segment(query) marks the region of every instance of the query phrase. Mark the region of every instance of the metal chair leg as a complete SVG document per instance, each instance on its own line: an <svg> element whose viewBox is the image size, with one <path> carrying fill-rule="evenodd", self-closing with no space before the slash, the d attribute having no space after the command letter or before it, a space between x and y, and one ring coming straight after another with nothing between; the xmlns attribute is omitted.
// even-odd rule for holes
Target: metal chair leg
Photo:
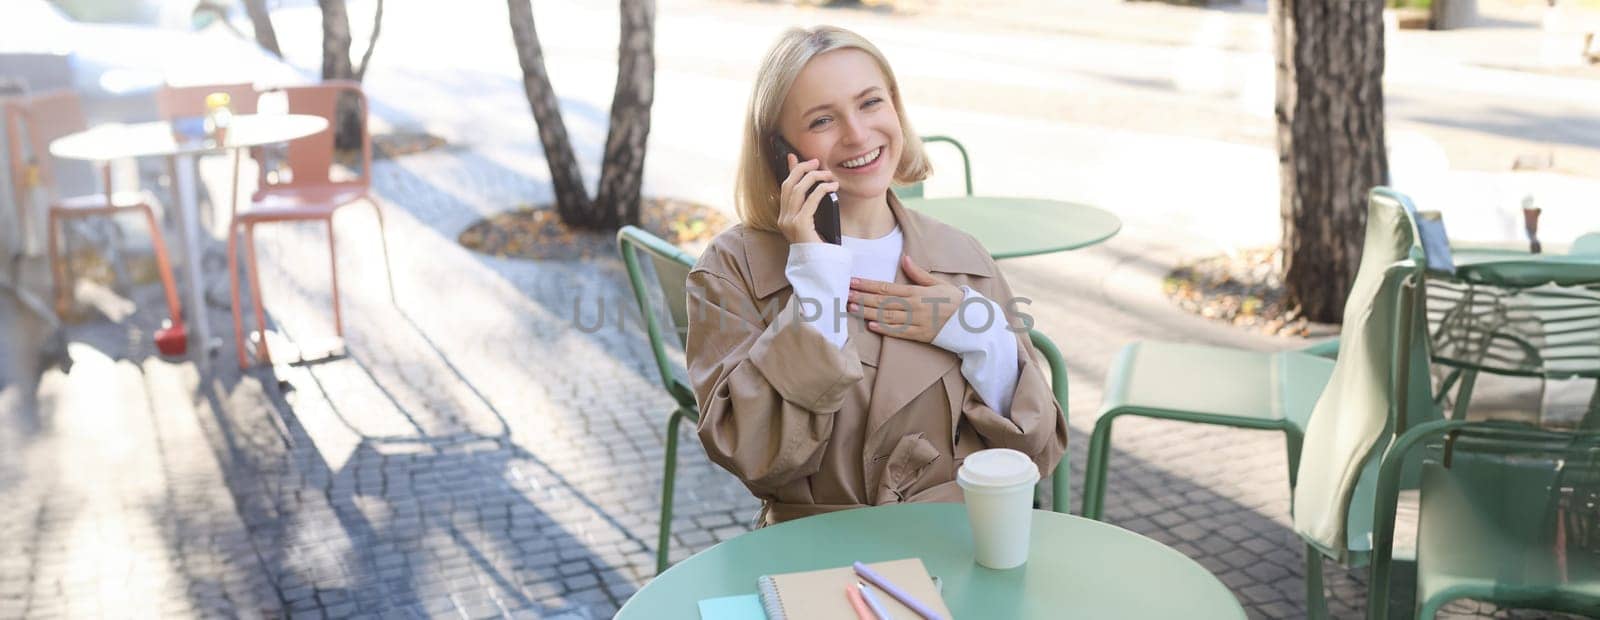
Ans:
<svg viewBox="0 0 1600 620"><path fill-rule="evenodd" d="M1321 553L1313 546L1307 543L1304 547L1305 561L1305 600L1307 617L1313 620L1324 620L1330 617L1327 607L1323 576L1323 559Z"/></svg>
<svg viewBox="0 0 1600 620"><path fill-rule="evenodd" d="M336 251L336 238L331 214L326 220L326 224L329 248L330 267L331 289L335 323L335 332L338 337L343 338L342 317Z"/></svg>
<svg viewBox="0 0 1600 620"><path fill-rule="evenodd" d="M47 218L47 236L48 256L51 267L55 309L57 316L64 317L70 308L69 295L64 260L59 245L61 241L57 238L65 232L61 230L60 214L54 209L50 209Z"/></svg>
<svg viewBox="0 0 1600 620"><path fill-rule="evenodd" d="M1083 517L1095 520L1101 520L1106 480L1112 424L1119 412L1109 411L1102 414L1096 423L1092 432L1087 456L1083 497Z"/></svg>
<svg viewBox="0 0 1600 620"><path fill-rule="evenodd" d="M257 363L270 364L271 362L267 339L264 307L259 280L259 264L254 244L254 224L246 223L244 227L246 250L246 270L250 281L253 309L256 316L257 330L259 337L259 346L256 356Z"/></svg>
<svg viewBox="0 0 1600 620"><path fill-rule="evenodd" d="M182 323L182 308L164 238L159 228L152 208L147 204L139 204L136 208L142 212L150 229L151 241L157 263L158 275L161 280L168 308L170 320L174 326Z"/></svg>
<svg viewBox="0 0 1600 620"><path fill-rule="evenodd" d="M369 195L366 200L371 204L378 223L380 234L380 243L382 247L386 276L392 305L398 305L393 279L389 251L386 238L386 227L381 208L377 201Z"/></svg>
<svg viewBox="0 0 1600 620"><path fill-rule="evenodd" d="M686 413L681 407L674 410L669 419L666 436L663 472L662 502L658 540L656 569L658 575L667 569L671 538L672 516L674 494L675 472L677 464L678 426Z"/></svg>
<svg viewBox="0 0 1600 620"><path fill-rule="evenodd" d="M230 220L228 231L227 249L228 257L228 274L230 286L231 306L237 358L240 370L245 370L249 366L246 354L246 344L242 318L237 243L240 232L238 223L234 220Z"/></svg>
<svg viewBox="0 0 1600 620"><path fill-rule="evenodd" d="M1451 420L1465 420L1467 415L1471 396L1473 392L1478 370L1466 370L1463 375L1453 408Z"/></svg>

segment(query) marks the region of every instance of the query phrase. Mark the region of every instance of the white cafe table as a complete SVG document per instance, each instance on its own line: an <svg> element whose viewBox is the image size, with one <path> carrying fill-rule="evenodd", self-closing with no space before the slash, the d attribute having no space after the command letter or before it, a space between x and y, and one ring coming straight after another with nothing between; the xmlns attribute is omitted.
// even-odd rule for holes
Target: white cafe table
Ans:
<svg viewBox="0 0 1600 620"><path fill-rule="evenodd" d="M187 322L195 327L189 349L193 358L201 369L209 368L209 354L213 347L205 314L204 286L202 282L199 213L193 161L199 155L234 151L236 167L239 149L284 142L317 134L329 128L326 119L310 115L284 114L280 115L235 115L222 143L209 140L179 140L171 123L165 121L130 124L105 124L53 140L50 145L50 153L59 158L99 162L146 157L174 157L177 161L174 180L180 212L189 295L188 307L192 314ZM237 167L233 181L237 185ZM229 190L237 193L236 185Z"/></svg>

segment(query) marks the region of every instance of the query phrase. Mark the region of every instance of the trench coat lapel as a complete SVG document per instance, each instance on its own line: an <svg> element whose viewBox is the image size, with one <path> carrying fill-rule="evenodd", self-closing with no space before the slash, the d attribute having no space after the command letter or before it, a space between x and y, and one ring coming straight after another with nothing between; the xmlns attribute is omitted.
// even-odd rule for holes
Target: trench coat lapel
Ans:
<svg viewBox="0 0 1600 620"><path fill-rule="evenodd" d="M933 345L884 335L880 349L877 377L871 392L867 430L868 445L893 445L888 440L880 441L873 435L893 416L960 362L957 356ZM891 192L888 202L904 237L904 253L925 269L942 278L959 283L962 276L994 277L991 259L976 241L942 223L903 207ZM911 284L902 271L897 269L895 281L902 284ZM960 299L952 299L950 304L958 303Z"/></svg>
<svg viewBox="0 0 1600 620"><path fill-rule="evenodd" d="M910 402L960 362L958 356L928 344L887 336L881 338L877 363L877 376L871 390L867 429L868 446L878 445L874 433ZM991 278L997 275L993 261L977 241L941 222L906 208L891 191L887 201L904 238L903 252L931 273L956 283L972 283L970 278ZM764 308L781 300L777 294L790 288L785 273L789 244L778 233L745 229L746 241L745 269L758 305ZM910 284L897 268L895 282ZM880 338L864 329L858 335L863 338Z"/></svg>

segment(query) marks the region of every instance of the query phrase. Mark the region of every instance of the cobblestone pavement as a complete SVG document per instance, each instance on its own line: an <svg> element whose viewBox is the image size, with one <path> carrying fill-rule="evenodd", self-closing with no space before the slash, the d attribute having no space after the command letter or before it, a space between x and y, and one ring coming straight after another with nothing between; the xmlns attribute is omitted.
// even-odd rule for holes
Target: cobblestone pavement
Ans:
<svg viewBox="0 0 1600 620"><path fill-rule="evenodd" d="M356 206L338 215L347 355L324 361L236 371L220 243L208 258L211 330L224 341L209 375L154 357L148 342L161 308L157 289L78 288L88 319L68 327L71 373L37 361L51 330L10 297L0 296L0 493L0 617L166 616L607 618L652 575L666 399L632 310L619 260L530 263L475 255L453 243L460 230L484 214L550 198L540 159L490 143L533 139L519 85L487 74L414 77L430 67L380 68L369 79L380 122L409 127L431 88L479 87L486 92L451 110L456 147L376 162L374 176L392 252L395 303L391 303L372 211ZM1130 419L1118 422L1106 505L1108 520L1192 556L1233 590L1253 617L1303 617L1301 545L1289 528L1285 455L1278 434ZM1150 227L1132 227L1095 249L1004 262L1014 290L1035 300L1030 312L1066 353L1072 385L1070 457L1075 490L1107 366L1121 346L1138 338L1204 342L1266 350L1303 344L1239 332L1184 315L1159 297L1159 278L1197 246ZM275 224L258 234L277 361L322 349L333 329L323 228ZM678 559L747 531L757 505L734 479L709 463L690 432L680 449L673 554ZM660 123L653 134L653 192L689 193L704 177L676 174L712 159L681 124ZM1334 615L1353 618L1365 605L1364 572L1328 568ZM701 103L664 90L657 105L663 117ZM227 186L222 162L206 161L201 172L213 191ZM575 124L605 115L563 98ZM723 96L728 85L700 74L695 91ZM1452 608L1458 615L1516 615L1468 604ZM28 261L31 287L39 288L39 260ZM1014 105L1048 105L1036 92ZM497 116L522 122L513 130L492 121ZM597 143L592 125L574 139Z"/></svg>

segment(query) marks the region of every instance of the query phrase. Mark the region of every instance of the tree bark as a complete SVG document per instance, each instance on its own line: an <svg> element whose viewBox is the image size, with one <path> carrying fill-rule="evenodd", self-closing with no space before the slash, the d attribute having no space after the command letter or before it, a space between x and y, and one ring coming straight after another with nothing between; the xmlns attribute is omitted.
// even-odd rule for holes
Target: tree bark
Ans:
<svg viewBox="0 0 1600 620"><path fill-rule="evenodd" d="M1372 187L1387 183L1382 77L1384 65L1383 0L1272 0L1271 9L1277 60L1277 129L1280 170L1280 201L1285 284L1290 299L1307 319L1320 322L1339 322L1359 263L1364 232L1366 195Z"/></svg>
<svg viewBox="0 0 1600 620"><path fill-rule="evenodd" d="M346 0L318 0L322 16L323 38L323 52L322 75L324 80L336 79L361 81L370 63L380 30L384 6L383 0L378 0L375 9L374 20L368 44L359 67L352 64L350 54L352 40ZM358 100L353 97L343 97L339 102L337 110L338 121L335 128L335 144L338 149L352 149L359 148L362 112Z"/></svg>
<svg viewBox="0 0 1600 620"><path fill-rule="evenodd" d="M554 189L557 214L569 228L607 230L639 222L640 194L654 88L654 0L622 0L617 79L610 114L610 122L596 197L591 200L584 185L583 176L562 119L558 100L550 85L534 23L530 0L508 0L510 26L523 74L524 89L535 119Z"/></svg>
<svg viewBox="0 0 1600 620"><path fill-rule="evenodd" d="M639 222L640 194L653 97L654 62L653 47L654 0L623 0L621 4L621 30L618 56L619 66L610 113L610 123L592 222L596 228L609 229Z"/></svg>
<svg viewBox="0 0 1600 620"><path fill-rule="evenodd" d="M352 39L345 0L317 0L321 10L323 35L321 75L324 80L337 79L351 79L355 77L349 54Z"/></svg>
<svg viewBox="0 0 1600 620"><path fill-rule="evenodd" d="M283 57L269 13L265 5L265 0L244 0L245 9L252 23L256 40L261 47L279 58Z"/></svg>
<svg viewBox="0 0 1600 620"><path fill-rule="evenodd" d="M572 148L561 114L558 101L550 85L534 23L530 0L508 0L509 18L520 65L522 69L525 92L534 116L554 189L557 211L562 220L570 226L583 226L592 208L579 165Z"/></svg>

